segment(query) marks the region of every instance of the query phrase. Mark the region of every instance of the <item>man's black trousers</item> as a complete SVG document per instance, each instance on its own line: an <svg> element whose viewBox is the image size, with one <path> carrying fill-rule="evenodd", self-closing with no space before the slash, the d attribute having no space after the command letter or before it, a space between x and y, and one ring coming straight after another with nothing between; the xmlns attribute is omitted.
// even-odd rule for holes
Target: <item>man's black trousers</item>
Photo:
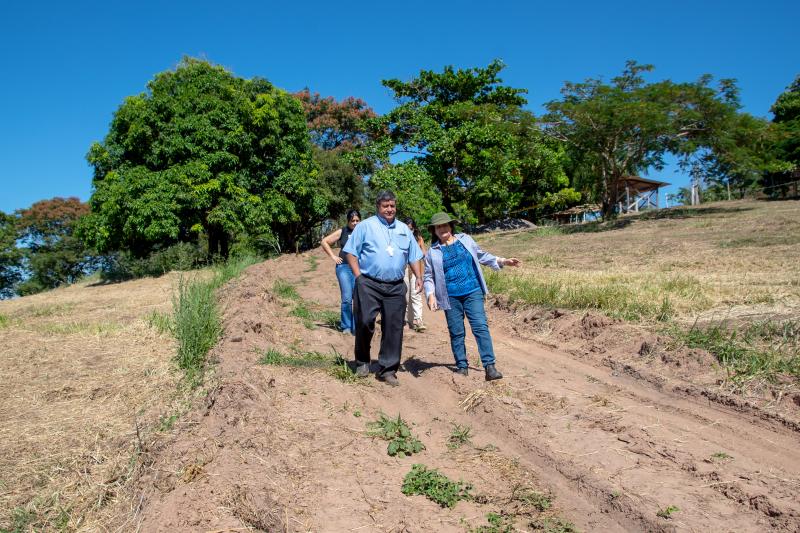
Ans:
<svg viewBox="0 0 800 533"><path fill-rule="evenodd" d="M370 346L374 333L376 316L380 311L382 335L378 362L380 366L379 375L397 372L400 364L402 347L404 320L406 309L406 286L402 278L394 282L384 282L361 275L356 280L353 301L354 316L356 329L355 342L355 359L360 364L370 362Z"/></svg>

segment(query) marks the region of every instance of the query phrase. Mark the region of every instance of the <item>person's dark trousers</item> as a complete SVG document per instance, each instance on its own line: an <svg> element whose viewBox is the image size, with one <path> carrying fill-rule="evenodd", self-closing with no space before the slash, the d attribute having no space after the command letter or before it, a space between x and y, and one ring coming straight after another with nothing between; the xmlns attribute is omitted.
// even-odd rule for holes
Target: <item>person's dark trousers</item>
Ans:
<svg viewBox="0 0 800 533"><path fill-rule="evenodd" d="M370 363L370 347L375 328L376 315L380 312L382 333L378 362L380 366L379 375L397 372L400 364L402 347L404 320L406 309L406 287L402 278L394 282L383 282L361 275L356 278L353 305L356 330L355 339L355 357L358 364Z"/></svg>

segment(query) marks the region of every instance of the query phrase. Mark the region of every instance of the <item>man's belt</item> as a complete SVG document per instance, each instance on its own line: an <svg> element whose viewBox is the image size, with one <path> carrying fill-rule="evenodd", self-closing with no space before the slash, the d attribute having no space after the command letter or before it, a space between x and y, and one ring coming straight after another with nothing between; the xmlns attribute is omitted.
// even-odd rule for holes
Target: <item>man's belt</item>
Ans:
<svg viewBox="0 0 800 533"><path fill-rule="evenodd" d="M359 275L363 276L368 279L375 282L389 284L398 284L404 282L404 278L402 277L396 280L386 281L388 280L382 280L366 274L362 273Z"/></svg>

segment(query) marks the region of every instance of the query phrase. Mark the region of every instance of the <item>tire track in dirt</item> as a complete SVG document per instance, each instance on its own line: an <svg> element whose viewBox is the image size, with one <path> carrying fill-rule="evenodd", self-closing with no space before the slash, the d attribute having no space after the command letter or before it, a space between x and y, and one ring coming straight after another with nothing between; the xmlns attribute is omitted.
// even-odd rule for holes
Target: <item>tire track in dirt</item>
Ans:
<svg viewBox="0 0 800 533"><path fill-rule="evenodd" d="M242 527L273 531L464 531L484 523L485 513L510 510L512 487L522 484L553 494L557 512L585 531L729 531L800 530L797 496L800 462L796 434L776 424L757 423L735 411L669 390L660 390L649 383L527 340L504 325L512 320L510 314L492 309L490 319L503 381L487 384L477 368L466 379L455 375L442 313L427 313L428 333L406 333L401 387L394 390L370 379L360 385L344 384L323 373L258 365L259 351L271 346L330 351L332 347L352 360L352 338L324 328L306 330L270 292L277 277L294 283L302 297L338 309L338 290L333 272L319 250L299 257L284 257L252 267L240 281L227 289L226 337L215 351L218 384L203 406L181 422L171 440L150 451L152 466L140 483L142 496L136 519L143 531L208 531ZM450 477L473 482L482 498L475 502L461 502L453 509L442 509L421 496L407 497L400 493L403 476L418 462L440 469ZM416 456L399 459L386 456L385 442L367 438L363 425L382 412L407 419L428 449ZM474 445L450 451L445 444L453 423L471 425ZM667 519L655 515L672 504L680 509ZM530 529L532 515L518 519L517 528ZM316 271L309 266L309 254L322 262ZM474 341L467 348L474 360Z"/></svg>

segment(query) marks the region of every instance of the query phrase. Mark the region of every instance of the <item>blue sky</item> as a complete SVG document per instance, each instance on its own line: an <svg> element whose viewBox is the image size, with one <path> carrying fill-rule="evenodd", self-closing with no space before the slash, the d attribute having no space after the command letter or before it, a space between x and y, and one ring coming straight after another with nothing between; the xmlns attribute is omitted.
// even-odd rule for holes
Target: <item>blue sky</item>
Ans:
<svg viewBox="0 0 800 533"><path fill-rule="evenodd" d="M797 38L800 3L795 0L644 2L640 1L568 2L506 1L311 2L235 1L115 2L111 1L31 2L5 2L0 13L0 210L8 212L54 196L77 196L86 201L91 193L91 170L84 157L92 141L103 140L114 111L126 96L142 92L155 73L174 67L183 55L202 57L224 66L243 77L262 76L290 92L307 87L324 95L362 97L380 114L394 105L380 81L387 78L409 79L421 69L484 66L496 57L508 64L502 75L506 84L529 89L529 109L540 114L544 102L557 98L564 81L617 75L628 58L657 66L650 79L694 80L703 73L738 79L745 111L768 118L770 105L800 71L800 45ZM669 193L688 181L671 168L651 176L674 184Z"/></svg>

